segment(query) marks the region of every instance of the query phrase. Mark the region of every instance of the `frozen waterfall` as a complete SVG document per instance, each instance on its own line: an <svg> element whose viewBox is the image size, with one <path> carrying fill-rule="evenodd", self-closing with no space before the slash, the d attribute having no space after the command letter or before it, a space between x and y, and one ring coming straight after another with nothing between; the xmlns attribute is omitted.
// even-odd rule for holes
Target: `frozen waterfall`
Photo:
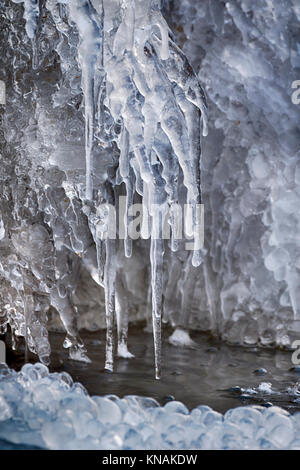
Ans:
<svg viewBox="0 0 300 470"><path fill-rule="evenodd" d="M266 0L197 0L102 0L2 0L1 33L2 60L1 79L6 85L6 106L1 106L0 237L0 332L4 333L9 325L13 338L24 337L29 348L46 365L51 360L48 332L52 327L66 330L65 346L74 360L90 361L79 333L81 328L107 328L105 368L113 370L114 354L131 358L127 346L128 322L147 319L147 328L153 331L155 350L155 374L158 379L161 372L161 322L172 324L174 331L169 340L172 344L191 345L189 329L209 331L227 341L237 344L288 347L300 329L300 225L299 106L292 101L292 83L300 78L299 31L300 10L297 0L274 2ZM178 236L178 212L185 206L184 237ZM131 237L137 214L132 207L139 208L140 238ZM116 213L123 216L117 220L116 236L110 236ZM205 208L205 243L202 247L203 203ZM187 239L193 242L193 250L186 250ZM165 226L169 227L170 238L164 237ZM118 345L113 344L117 329Z"/></svg>

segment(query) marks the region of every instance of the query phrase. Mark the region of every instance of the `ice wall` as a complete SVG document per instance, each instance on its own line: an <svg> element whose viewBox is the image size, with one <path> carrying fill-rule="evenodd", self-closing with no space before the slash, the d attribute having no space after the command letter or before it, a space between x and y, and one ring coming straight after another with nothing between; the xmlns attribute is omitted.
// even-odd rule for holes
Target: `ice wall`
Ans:
<svg viewBox="0 0 300 470"><path fill-rule="evenodd" d="M46 330L58 311L67 335L65 343L74 359L88 360L77 326L95 328L108 324L106 368L112 368L114 320L118 319L119 354L129 356L126 345L128 319L148 318L152 308L156 344L156 374L159 375L160 318L176 327L171 342L189 342L188 328L210 330L233 343L288 346L299 321L299 240L297 203L299 195L299 107L291 102L292 82L299 77L299 7L296 2L198 0L166 1L161 14L159 1L123 1L14 1L2 0L1 43L5 45L0 78L7 84L7 107L2 108L1 149L1 327L3 332L9 322L15 337L25 336L30 349L48 364L50 351ZM133 200L148 208L153 200L163 212L177 202L189 202L192 207L201 201L201 188L205 207L205 251L188 252L172 240L164 243L152 236L149 241L106 241L107 215L102 202L114 203L120 194L126 196L126 208ZM206 90L209 107L209 133L203 140L200 189L200 127L206 135L205 100L200 81ZM143 217L143 234L160 227L154 212L151 220ZM199 222L194 214L190 222L190 232L196 234Z"/></svg>
<svg viewBox="0 0 300 470"><path fill-rule="evenodd" d="M201 199L200 176L200 131L206 132L206 100L198 79L185 57L169 36L169 28L160 11L160 3L155 1L93 2L87 0L65 1L48 1L40 4L30 1L24 3L25 32L31 43L32 57L28 64L35 88L46 81L52 90L37 91L32 101L38 134L34 145L30 137L25 143L25 157L32 166L36 181L30 186L41 185L43 170L56 171L56 175L46 177L39 189L35 188L38 208L44 223L39 225L19 218L22 227L15 228L12 243L20 258L26 257L26 267L21 266L19 283L13 285L23 299L23 312L20 322L32 350L36 341L40 344L41 340L33 337L31 312L34 302L32 288L27 281L25 269L32 271L50 305L57 310L67 333L65 347L70 348L70 358L89 361L78 333L78 314L72 300L78 281L78 277L82 263L98 285L104 287L107 340L105 368L113 370L115 319L118 327L118 354L127 357L131 356L127 349L128 305L126 288L121 270L132 255L132 241L126 233L123 252L115 239L106 235L110 232L109 206L116 207L119 195L125 192L125 231L129 226L130 216L129 211L135 196L140 198L143 209L142 233L145 239L150 239L149 280L152 292L152 318L155 353L156 378L160 376L162 302L163 304L163 262L164 248L162 219L174 205L185 200L190 208L187 226L197 245L191 256L191 264L196 267L200 265L202 257L199 241L201 219L198 210ZM57 109L59 114L69 111L73 114L62 136L58 129L60 117L50 120L50 115ZM41 256L47 245L47 265L38 269L33 265L34 258ZM44 61L52 59L52 71L44 70L46 80L40 77ZM66 169L74 173L79 166L86 178L76 180ZM77 160L73 160L74 136L79 146ZM135 267L130 263L128 275L135 274ZM76 119L81 120L73 132L68 125L76 125ZM171 250L178 247L172 235ZM6 279L11 282L11 273L5 272ZM40 357L48 363L48 353ZM40 101L50 99L50 106ZM70 102L73 96L77 97L77 103ZM20 334L20 325L14 330ZM85 131L82 136L82 119ZM55 71L54 61L59 65Z"/></svg>
<svg viewBox="0 0 300 470"><path fill-rule="evenodd" d="M208 251L198 276L194 301L195 323L200 326L204 323L219 332L224 339L238 343L272 345L277 344L283 346L289 344L294 332L299 331L299 270L298 266L299 240L299 181L298 177L300 141L299 126L299 107L292 102L292 84L299 76L299 5L297 1L204 1L194 2L185 0L181 2L171 1L166 5L167 21L177 36L178 43L197 71L207 93L210 113L208 137L204 141L202 171L205 211L205 238Z"/></svg>

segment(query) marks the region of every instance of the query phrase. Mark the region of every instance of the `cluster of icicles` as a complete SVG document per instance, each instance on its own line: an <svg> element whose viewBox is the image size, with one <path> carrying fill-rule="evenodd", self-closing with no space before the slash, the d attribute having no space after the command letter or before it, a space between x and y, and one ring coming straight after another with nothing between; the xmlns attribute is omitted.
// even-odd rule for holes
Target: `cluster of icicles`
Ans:
<svg viewBox="0 0 300 470"><path fill-rule="evenodd" d="M163 285L162 281L164 245L162 234L161 214L173 214L171 208L183 200L191 208L187 228L188 235L193 237L196 243L199 236L201 222L197 208L201 201L200 174L201 136L207 133L205 96L196 76L184 55L172 40L172 35L161 13L159 0L48 0L47 5L59 34L64 35L64 23L62 19L62 9L79 33L78 54L77 58L81 73L81 85L84 98L85 120L86 187L84 206L96 247L99 273L98 281L105 289L107 336L105 369L113 370L116 274L116 241L105 236L105 231L99 231L93 222L93 216L97 211L97 200L93 186L93 171L95 128L102 129L102 142L105 146L105 121L107 114L121 129L114 139L119 151L119 163L116 177L118 184L124 183L126 188L126 202L125 227L128 227L129 215L128 210L136 193L142 197L142 204L146 208L141 231L143 236L150 239L153 332L155 351L155 376L159 379L161 371L161 328ZM35 38L39 19L39 0L24 0L24 13L27 34L36 48ZM107 181L103 186L102 201L115 205L113 184L108 176ZM111 17L114 11L118 11L119 25L109 28L105 23L106 17ZM132 252L132 241L126 234L124 242L125 257L130 257ZM193 267L201 264L201 248L195 250L191 256ZM177 251L177 240L171 235L171 250ZM159 214L151 209L154 205L160 209ZM12 0L18 4L22 0ZM170 224L173 230L171 215Z"/></svg>

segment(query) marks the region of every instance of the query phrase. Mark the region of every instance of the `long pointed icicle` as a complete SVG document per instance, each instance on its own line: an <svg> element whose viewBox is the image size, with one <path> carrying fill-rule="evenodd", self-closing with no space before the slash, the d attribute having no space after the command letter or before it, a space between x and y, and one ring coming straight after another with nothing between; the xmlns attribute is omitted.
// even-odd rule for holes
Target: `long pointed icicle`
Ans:
<svg viewBox="0 0 300 470"><path fill-rule="evenodd" d="M161 374L161 331L162 309L163 281L163 264L164 242L162 239L157 239L152 237L151 240L150 254L151 264L151 273L152 295L152 313L153 335L154 341L155 363L155 378L160 380Z"/></svg>
<svg viewBox="0 0 300 470"><path fill-rule="evenodd" d="M115 293L116 283L116 279L115 240L107 239L105 240L106 252L106 259L104 275L105 297L106 319L107 332L106 333L106 346L105 369L109 371L113 371L114 359L114 351L115 343L114 339L115 319L115 306L116 298Z"/></svg>
<svg viewBox="0 0 300 470"><path fill-rule="evenodd" d="M69 4L69 9L71 18L75 23L78 29L80 37L80 42L78 50L78 57L82 75L82 86L85 102L85 143L86 165L86 199L91 200L93 195L93 150L94 136L95 118L97 97L103 77L100 72L103 65L103 54L102 50L103 44L103 5L100 17L99 16L89 0L72 0Z"/></svg>

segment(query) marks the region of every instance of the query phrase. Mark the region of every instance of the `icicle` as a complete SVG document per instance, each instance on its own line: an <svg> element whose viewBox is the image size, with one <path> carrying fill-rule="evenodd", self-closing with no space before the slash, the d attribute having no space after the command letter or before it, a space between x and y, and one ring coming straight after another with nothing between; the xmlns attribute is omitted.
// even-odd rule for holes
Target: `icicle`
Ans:
<svg viewBox="0 0 300 470"><path fill-rule="evenodd" d="M151 232L151 222L150 209L151 199L149 195L149 187L144 182L143 191L143 211L142 218L141 235L142 239L149 239Z"/></svg>
<svg viewBox="0 0 300 470"><path fill-rule="evenodd" d="M166 61L169 57L169 29L167 24L165 20L159 11L153 11L150 17L152 25L156 25L159 28L161 36L161 42L159 50L159 54L161 59Z"/></svg>
<svg viewBox="0 0 300 470"><path fill-rule="evenodd" d="M194 213L193 227L194 231L193 235L194 239L194 247L192 259L192 265L195 267L199 267L203 260L203 254L204 232L204 206L199 204L195 204L193 209Z"/></svg>
<svg viewBox="0 0 300 470"><path fill-rule="evenodd" d="M170 207L170 217L169 221L171 228L171 251L174 252L178 251L179 244L178 241L181 237L182 231L182 223L181 219L182 213L180 206L176 203L177 204L172 204Z"/></svg>
<svg viewBox="0 0 300 470"><path fill-rule="evenodd" d="M126 128L123 128L120 141L120 155L119 164L120 174L122 178L127 178L129 174L129 136L128 132Z"/></svg>
<svg viewBox="0 0 300 470"><path fill-rule="evenodd" d="M126 51L132 50L134 41L134 35L135 13L135 0L123 0L122 6L123 14L122 21L115 36L113 49L113 53L115 56L119 56L123 55Z"/></svg>
<svg viewBox="0 0 300 470"><path fill-rule="evenodd" d="M163 228L163 223L167 208L165 193L161 191L162 179L156 166L154 168L156 181L156 185L148 188L148 195L150 203L149 208L151 219L151 234L150 251L151 273L152 299L152 318L155 359L155 375L156 379L160 379L161 373L161 330L162 312L163 290L163 263L164 251Z"/></svg>
<svg viewBox="0 0 300 470"><path fill-rule="evenodd" d="M152 301L152 313L153 335L154 340L155 362L155 375L156 379L160 379L161 375L161 331L162 309L163 281L163 264L164 242L162 239L157 239L152 237L151 242L150 252L151 268Z"/></svg>
<svg viewBox="0 0 300 470"><path fill-rule="evenodd" d="M24 17L26 23L25 25L25 29L28 36L31 40L34 38L37 31L39 15L40 15L39 4L39 0L11 0L15 3L24 3L24 12L23 19Z"/></svg>
<svg viewBox="0 0 300 470"><path fill-rule="evenodd" d="M148 271L148 280L147 295L146 314L147 323L144 329L144 331L148 333L152 333L153 332L153 328L152 309L152 294L151 275L151 269L149 273Z"/></svg>
<svg viewBox="0 0 300 470"><path fill-rule="evenodd" d="M32 64L33 69L36 69L38 64L38 56L36 40L35 36L38 28L38 22L40 13L39 4L39 0L13 0L14 3L24 3L24 13L23 17L26 23L25 28L27 35L31 41L33 53Z"/></svg>
<svg viewBox="0 0 300 470"><path fill-rule="evenodd" d="M129 177L125 179L126 191L126 205L124 217L125 230L124 249L126 258L130 258L132 254L132 239L130 238L130 234L128 233L129 223L129 211L133 203L134 191L134 185L135 179L132 171L131 169L131 173Z"/></svg>
<svg viewBox="0 0 300 470"><path fill-rule="evenodd" d="M24 336L25 342L25 363L29 362L28 361L28 347L29 341L28 337L29 335L30 321L32 312L30 308L30 295L28 295L26 286L24 281L25 277L24 274L24 270L22 270L23 286L23 297L24 313L25 333L25 338Z"/></svg>
<svg viewBox="0 0 300 470"><path fill-rule="evenodd" d="M187 234L194 237L195 246L192 258L192 264L196 267L200 265L202 260L201 247L202 249L203 216L203 212L200 207L201 201L201 172L200 165L201 153L200 118L198 109L192 102L185 100L185 95L177 85L174 90L179 105L185 116L188 132L190 147L190 162L191 167L190 176L194 188L196 188L196 194L190 194L190 190L188 188L188 194L189 214L190 218L187 222Z"/></svg>
<svg viewBox="0 0 300 470"><path fill-rule="evenodd" d="M194 295L195 286L197 278L197 271L195 267L188 262L186 265L184 278L182 286L183 286L181 300L181 307L180 324L183 328L188 329L189 319L191 314L192 306ZM190 254L189 257L190 258L194 256L193 254Z"/></svg>
<svg viewBox="0 0 300 470"><path fill-rule="evenodd" d="M114 339L115 317L115 300L116 278L116 273L115 244L115 240L105 239L106 255L106 260L104 274L105 296L106 320L106 326L107 330L106 335L106 346L105 369L109 371L113 371L114 359Z"/></svg>
<svg viewBox="0 0 300 470"><path fill-rule="evenodd" d="M86 355L86 350L80 337L78 333L78 327L77 323L78 317L78 313L76 307L74 307L68 294L62 297L59 291L59 287L54 287L51 291L51 304L56 308L60 315L61 320L67 333L64 343L65 348L69 349L69 354L70 358L75 360L79 360L83 362L90 362L90 359Z"/></svg>
<svg viewBox="0 0 300 470"><path fill-rule="evenodd" d="M80 37L80 43L78 49L78 58L82 73L82 86L85 102L85 143L86 165L86 199L91 200L93 196L93 150L96 104L98 100L98 96L103 78L103 74L100 73L103 66L102 48L103 46L103 5L99 16L89 0L72 0L68 4L71 19L76 25L78 29Z"/></svg>
<svg viewBox="0 0 300 470"><path fill-rule="evenodd" d="M176 327L172 335L170 336L169 341L172 345L178 346L176 345L191 347L195 346L194 341L190 337L188 329L189 329L189 322L191 315L192 311L192 307L194 296L195 287L197 278L197 270L190 261L194 254L190 253L187 262L185 266L184 276L181 288L181 295L180 314L179 318L176 323Z"/></svg>
<svg viewBox="0 0 300 470"><path fill-rule="evenodd" d="M154 143L154 149L158 158L162 165L162 176L165 183L165 190L168 196L168 201L170 205L174 203L178 203L178 187L179 167L178 160L174 157L172 148L169 140L160 127L159 127L158 131L157 136Z"/></svg>
<svg viewBox="0 0 300 470"><path fill-rule="evenodd" d="M169 80L176 83L184 91L186 99L200 109L201 114L202 133L205 137L208 133L208 118L207 103L204 91L201 86L197 76L184 54L176 44L169 38L170 56L164 63L164 68ZM154 35L154 44L160 45L160 40Z"/></svg>
<svg viewBox="0 0 300 470"><path fill-rule="evenodd" d="M125 229L124 246L125 255L128 259L132 254L132 241L129 236L128 232L129 220L129 210L133 203L134 189L135 180L134 173L132 169L129 164L129 135L127 129L123 128L120 141L120 156L119 165L120 175L125 184L126 188L126 201L124 217L124 225Z"/></svg>
<svg viewBox="0 0 300 470"><path fill-rule="evenodd" d="M164 303L163 322L166 323L170 322L173 326L177 321L177 317L180 312L180 306L178 302L177 292L174 292L174 286L178 287L182 271L182 263L178 256L171 254L170 259L167 260L168 266L168 275L164 291Z"/></svg>
<svg viewBox="0 0 300 470"><path fill-rule="evenodd" d="M128 294L124 286L121 276L118 275L116 278L116 312L117 318L118 340L118 356L125 358L132 358L135 356L129 352L127 347L128 331L128 319L129 309Z"/></svg>

